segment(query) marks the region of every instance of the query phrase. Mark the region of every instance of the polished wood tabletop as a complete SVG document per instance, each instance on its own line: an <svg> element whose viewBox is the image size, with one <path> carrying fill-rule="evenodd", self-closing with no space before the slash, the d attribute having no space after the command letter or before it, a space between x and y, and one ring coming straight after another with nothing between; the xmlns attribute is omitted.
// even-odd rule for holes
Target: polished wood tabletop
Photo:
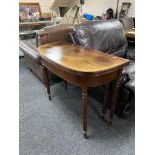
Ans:
<svg viewBox="0 0 155 155"><path fill-rule="evenodd" d="M109 87L109 83L113 80L116 82L113 88L113 92L109 120L110 127L112 124L113 116L115 109L117 101L117 97L119 96L119 80L122 74L123 67L129 63L129 60L125 59L112 55L102 52L87 48L72 44L66 43L49 43L38 47L39 54L42 58L44 82L47 88L47 92L50 100L51 100L51 96L50 89L49 79L47 70L51 71L51 72L60 77L66 81L76 85L80 86L82 91L83 114L83 134L86 139L87 137L87 130L88 108L88 87L93 87L101 85L106 84L104 96L104 101L101 114L102 118L104 118L107 106L108 91Z"/></svg>
<svg viewBox="0 0 155 155"><path fill-rule="evenodd" d="M76 45L70 44L64 43L66 44L58 43L50 43L52 44L47 44L43 45L38 48L39 52L44 59L46 59L52 63L56 63L56 64L64 67L71 71L81 73L103 73L108 71L108 72L114 69L119 68L123 65L129 62L127 59L125 59L112 55L102 52L87 48Z"/></svg>

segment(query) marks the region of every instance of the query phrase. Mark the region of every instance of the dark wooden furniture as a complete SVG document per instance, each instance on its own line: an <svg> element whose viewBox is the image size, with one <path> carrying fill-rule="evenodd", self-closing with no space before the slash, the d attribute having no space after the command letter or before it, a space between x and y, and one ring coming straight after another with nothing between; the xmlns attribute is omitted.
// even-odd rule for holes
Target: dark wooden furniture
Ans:
<svg viewBox="0 0 155 155"><path fill-rule="evenodd" d="M87 124L88 104L88 96L87 91L88 87L93 87L108 83L113 80L117 81L114 87L112 103L109 123L112 124L113 115L115 110L116 102L119 91L119 80L121 76L123 67L129 63L129 60L125 59L98 51L91 49L85 48L80 46L67 43L49 43L51 44L46 44L39 47L38 50L42 58L42 63L44 67L44 80L47 87L47 91L49 96L49 100L51 99L50 90L49 80L47 72L47 69L52 72L66 81L76 85L80 86L82 90L83 113L83 132L85 139L87 136ZM107 99L105 98L103 106L102 115L103 117L106 110L106 104ZM105 96L109 96L106 94L105 92ZM107 88L108 90L108 85Z"/></svg>

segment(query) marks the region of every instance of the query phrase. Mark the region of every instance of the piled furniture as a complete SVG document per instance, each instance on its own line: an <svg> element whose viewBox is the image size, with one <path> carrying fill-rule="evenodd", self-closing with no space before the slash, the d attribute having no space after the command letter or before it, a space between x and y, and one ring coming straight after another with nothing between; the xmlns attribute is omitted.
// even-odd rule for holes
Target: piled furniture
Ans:
<svg viewBox="0 0 155 155"><path fill-rule="evenodd" d="M37 48L39 46L47 43L58 42L67 42L77 44L86 47L98 50L106 53L115 55L121 57L130 59L130 54L128 51L128 47L127 40L124 34L124 30L123 26L120 21L116 20L111 20L113 21L101 22L103 21L92 22L81 24L75 26L66 24L62 24L54 26L46 27L42 29L37 33L36 40L36 44L32 44L32 40L30 44L26 42L20 41L20 47L24 53L27 66L43 81L44 80L42 72L42 66L41 59L38 53ZM130 70L130 65L123 71L123 75L120 82L120 97L117 106L117 111L116 109L117 114L121 117L125 113L124 110L128 101L129 100L126 100L122 99L122 95L126 89L129 90L131 85L130 82L131 77L129 72ZM91 88L89 92L91 96L92 96L99 100L99 101L103 103L103 99L102 97L105 91L105 86L103 85L104 86L93 88ZM112 82L109 87L107 95L109 95L110 96L112 92L110 88L112 88L113 82ZM50 77L55 75L50 73Z"/></svg>

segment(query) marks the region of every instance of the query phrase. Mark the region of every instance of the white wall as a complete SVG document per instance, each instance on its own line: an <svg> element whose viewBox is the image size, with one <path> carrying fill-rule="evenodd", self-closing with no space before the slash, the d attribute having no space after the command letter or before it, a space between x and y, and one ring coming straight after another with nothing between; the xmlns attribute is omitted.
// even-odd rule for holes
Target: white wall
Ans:
<svg viewBox="0 0 155 155"><path fill-rule="evenodd" d="M85 3L83 7L83 13L90 13L96 16L98 15L100 16L107 11L108 8L112 8L114 12L115 13L117 5L117 0L85 0ZM135 12L134 14L135 8L134 9L135 4L135 0L120 0L119 3L119 9L118 14L119 12L120 11L122 2L130 2L132 3L131 8L129 12L128 16L135 16Z"/></svg>
<svg viewBox="0 0 155 155"><path fill-rule="evenodd" d="M97 16L101 16L103 12L104 14L108 8L113 8L111 9L115 10L115 0L85 0L85 3L83 7L83 13L90 13L96 16L99 15Z"/></svg>

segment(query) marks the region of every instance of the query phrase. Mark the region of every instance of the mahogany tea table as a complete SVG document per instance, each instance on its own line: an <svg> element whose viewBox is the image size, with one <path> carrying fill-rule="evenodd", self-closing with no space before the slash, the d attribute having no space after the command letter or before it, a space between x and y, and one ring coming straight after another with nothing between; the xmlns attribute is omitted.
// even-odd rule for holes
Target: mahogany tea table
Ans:
<svg viewBox="0 0 155 155"><path fill-rule="evenodd" d="M62 43L54 42L56 43L51 43L43 45L37 48L42 58L42 63L44 67L44 79L47 90L49 96L49 100L51 100L50 88L48 75L47 70L52 72L66 81L76 85L80 86L82 91L83 116L83 134L86 139L87 137L87 131L88 109L88 95L87 91L88 87L95 87L106 83L106 87L108 90L108 83L115 79L115 84L113 89L112 102L109 121L110 125L112 125L112 120L116 105L117 97L119 93L119 80L122 74L123 67L129 63L129 60L125 59L112 55L102 52L72 44L66 43ZM104 101L103 105L102 114L103 118L106 110L107 95L106 90L104 96Z"/></svg>

